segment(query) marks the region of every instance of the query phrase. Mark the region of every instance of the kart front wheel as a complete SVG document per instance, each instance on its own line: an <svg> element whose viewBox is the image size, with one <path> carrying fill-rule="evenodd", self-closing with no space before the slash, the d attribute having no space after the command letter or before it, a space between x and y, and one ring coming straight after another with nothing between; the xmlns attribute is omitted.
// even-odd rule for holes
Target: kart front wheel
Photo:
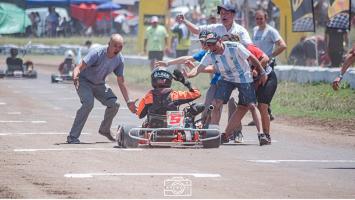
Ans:
<svg viewBox="0 0 355 200"><path fill-rule="evenodd" d="M137 148L138 146L138 140L129 136L129 130L131 133L131 135L136 136L138 136L138 131L132 131L131 130L131 129L135 127L131 126L123 126L118 128L119 133L118 131L118 145L123 147L124 148Z"/></svg>

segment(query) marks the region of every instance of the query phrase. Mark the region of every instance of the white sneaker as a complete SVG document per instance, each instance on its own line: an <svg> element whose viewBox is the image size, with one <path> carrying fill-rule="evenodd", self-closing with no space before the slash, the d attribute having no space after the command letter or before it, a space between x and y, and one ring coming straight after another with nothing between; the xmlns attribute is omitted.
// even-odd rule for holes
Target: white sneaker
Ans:
<svg viewBox="0 0 355 200"><path fill-rule="evenodd" d="M244 139L243 135L241 131L237 131L235 134L235 143L244 143Z"/></svg>

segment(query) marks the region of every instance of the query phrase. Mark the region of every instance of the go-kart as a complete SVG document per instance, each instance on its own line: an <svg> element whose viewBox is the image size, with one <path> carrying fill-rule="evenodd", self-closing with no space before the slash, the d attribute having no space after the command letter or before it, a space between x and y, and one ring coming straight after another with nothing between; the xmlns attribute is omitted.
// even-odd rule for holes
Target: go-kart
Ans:
<svg viewBox="0 0 355 200"><path fill-rule="evenodd" d="M66 74L52 74L51 77L51 83L56 83L69 81L73 81L72 75L72 71L68 71L70 72Z"/></svg>
<svg viewBox="0 0 355 200"><path fill-rule="evenodd" d="M0 70L0 78L8 77L21 78L37 78L37 73L35 69L34 71L33 65L29 66L23 65L17 66L19 65L9 65L7 70L3 71L4 70Z"/></svg>
<svg viewBox="0 0 355 200"><path fill-rule="evenodd" d="M209 119L214 106L209 106L207 113L207 117L196 120L195 119L197 115L204 111L205 107L203 104L192 103L181 111L167 111L167 115L158 115L148 116L146 121L141 127L127 126L118 126L117 135L118 146L125 148L136 148L139 146L143 145L151 147L154 146L173 146L180 145L185 146L202 145L203 148L218 148L220 145L220 132L217 125L209 125ZM156 128L148 128L150 123L161 124Z"/></svg>

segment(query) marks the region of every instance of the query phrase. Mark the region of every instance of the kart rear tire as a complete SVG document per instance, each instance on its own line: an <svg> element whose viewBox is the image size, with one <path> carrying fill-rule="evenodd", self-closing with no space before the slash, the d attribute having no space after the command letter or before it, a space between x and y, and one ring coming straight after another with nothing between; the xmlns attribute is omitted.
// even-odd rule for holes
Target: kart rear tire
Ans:
<svg viewBox="0 0 355 200"><path fill-rule="evenodd" d="M214 130L209 130L205 132L205 137L203 138L207 138L219 136L217 138L212 140L202 141L203 148L219 148L221 141L220 135L220 131ZM209 129L219 129L219 126L215 125L209 125Z"/></svg>
<svg viewBox="0 0 355 200"><path fill-rule="evenodd" d="M120 130L118 144L124 148L137 148L139 140L132 138L129 136L129 132L132 128L136 128L134 126L126 125L127 126L122 126ZM138 136L138 131L133 131L135 132L131 132L131 135L136 136Z"/></svg>

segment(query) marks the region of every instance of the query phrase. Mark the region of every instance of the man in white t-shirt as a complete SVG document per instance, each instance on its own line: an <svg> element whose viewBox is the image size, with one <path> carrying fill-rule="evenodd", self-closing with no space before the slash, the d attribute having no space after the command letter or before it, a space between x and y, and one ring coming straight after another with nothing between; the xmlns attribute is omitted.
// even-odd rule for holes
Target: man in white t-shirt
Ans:
<svg viewBox="0 0 355 200"><path fill-rule="evenodd" d="M221 23L219 24L213 24L207 25L197 26L193 24L189 21L185 19L183 15L179 15L176 17L176 21L181 21L179 22L185 23L189 30L194 34L198 34L202 31L205 30L209 31L214 32L220 37L233 35L237 35L239 38L241 43L245 46L253 43L252 42L252 41L247 30L245 28L238 24L234 21L236 10L235 6L231 4L223 4L225 5L221 5L217 6L217 14L219 14Z"/></svg>

